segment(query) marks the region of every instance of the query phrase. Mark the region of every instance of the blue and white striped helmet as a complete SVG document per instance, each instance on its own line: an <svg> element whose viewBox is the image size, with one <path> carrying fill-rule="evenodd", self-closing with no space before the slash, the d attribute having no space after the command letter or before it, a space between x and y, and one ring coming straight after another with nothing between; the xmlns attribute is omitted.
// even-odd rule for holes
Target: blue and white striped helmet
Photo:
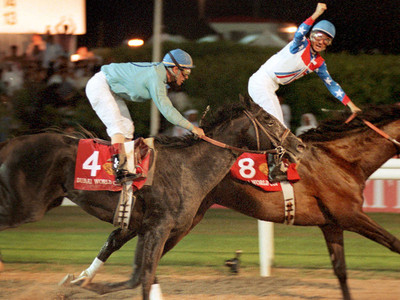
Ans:
<svg viewBox="0 0 400 300"><path fill-rule="evenodd" d="M318 31L322 32L326 34L333 39L334 38L336 33L335 26L330 22L326 20L323 20L314 25L313 29L312 27L312 32L314 31Z"/></svg>
<svg viewBox="0 0 400 300"><path fill-rule="evenodd" d="M181 69L182 68L186 68L190 69L196 67L193 65L193 61L190 55L186 52L180 49L174 49L167 53L164 57L162 63L167 67L172 67L176 66Z"/></svg>

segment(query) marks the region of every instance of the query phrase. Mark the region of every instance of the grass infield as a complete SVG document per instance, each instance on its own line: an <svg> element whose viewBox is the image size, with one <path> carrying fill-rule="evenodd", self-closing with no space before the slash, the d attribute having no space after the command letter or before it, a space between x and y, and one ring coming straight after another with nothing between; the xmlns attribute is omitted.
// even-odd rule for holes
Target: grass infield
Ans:
<svg viewBox="0 0 400 300"><path fill-rule="evenodd" d="M73 264L89 265L96 256L114 227L87 214L78 207L63 206L52 210L41 221L0 232L0 248L5 262L16 264L24 263ZM187 267L192 266L213 268L217 269L224 268L224 261L233 257L236 250L242 250L241 263L242 268L256 268L259 263L258 232L256 220L227 209L211 209L207 213L203 221L168 254L160 262L160 267L177 266ZM274 224L274 245L275 249L274 268L332 269L322 234L318 227L299 227ZM371 270L375 272L394 273L400 269L400 256L384 247L357 234L345 231L345 240L346 262L349 270ZM136 242L135 238L111 256L106 265L131 265L133 260ZM378 223L397 237L400 237L400 214L376 213L369 215Z"/></svg>

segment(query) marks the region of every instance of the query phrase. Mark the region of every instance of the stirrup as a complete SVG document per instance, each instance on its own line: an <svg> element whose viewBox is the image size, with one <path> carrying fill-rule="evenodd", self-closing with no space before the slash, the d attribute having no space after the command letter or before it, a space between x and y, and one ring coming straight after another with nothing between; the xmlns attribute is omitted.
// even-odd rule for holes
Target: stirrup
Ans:
<svg viewBox="0 0 400 300"><path fill-rule="evenodd" d="M275 183L288 180L287 175L287 168L284 163L279 156L271 154L268 154L268 166L269 170L268 175L268 179L270 183Z"/></svg>
<svg viewBox="0 0 400 300"><path fill-rule="evenodd" d="M128 181L133 181L136 179L143 177L141 173L130 173L128 170L124 169L117 169L115 173L115 178L117 183L120 184L124 183Z"/></svg>

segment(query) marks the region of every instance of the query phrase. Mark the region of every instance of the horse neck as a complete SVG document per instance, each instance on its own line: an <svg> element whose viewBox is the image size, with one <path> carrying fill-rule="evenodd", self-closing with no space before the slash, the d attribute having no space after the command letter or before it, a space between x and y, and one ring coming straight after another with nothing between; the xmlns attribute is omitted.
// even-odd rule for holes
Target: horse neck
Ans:
<svg viewBox="0 0 400 300"><path fill-rule="evenodd" d="M347 167L353 168L354 173L358 168L365 177L365 180L388 160L394 156L398 151L393 142L392 142L370 129L366 131L342 138L342 139L324 143L323 148L329 148L329 153L337 158L342 162L346 162L348 163ZM400 135L400 121L397 121L380 128L385 132L399 141Z"/></svg>

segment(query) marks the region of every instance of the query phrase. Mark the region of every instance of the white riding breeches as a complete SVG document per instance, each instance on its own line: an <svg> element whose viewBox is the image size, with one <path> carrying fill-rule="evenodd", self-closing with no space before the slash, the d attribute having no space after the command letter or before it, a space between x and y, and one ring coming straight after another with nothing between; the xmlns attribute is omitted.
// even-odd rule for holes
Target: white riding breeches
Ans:
<svg viewBox="0 0 400 300"><path fill-rule="evenodd" d="M267 112L277 118L282 124L284 123L282 109L278 98L275 92L279 89L279 85L273 81L270 77L260 72L256 72L250 77L248 85L248 92L253 101L261 107Z"/></svg>
<svg viewBox="0 0 400 300"><path fill-rule="evenodd" d="M123 99L111 91L110 87L107 82L105 74L100 71L93 76L88 82L86 86L86 94L92 107L106 127L108 135L111 137L116 134L121 134L126 138L131 139L133 138L134 126L127 105Z"/></svg>

